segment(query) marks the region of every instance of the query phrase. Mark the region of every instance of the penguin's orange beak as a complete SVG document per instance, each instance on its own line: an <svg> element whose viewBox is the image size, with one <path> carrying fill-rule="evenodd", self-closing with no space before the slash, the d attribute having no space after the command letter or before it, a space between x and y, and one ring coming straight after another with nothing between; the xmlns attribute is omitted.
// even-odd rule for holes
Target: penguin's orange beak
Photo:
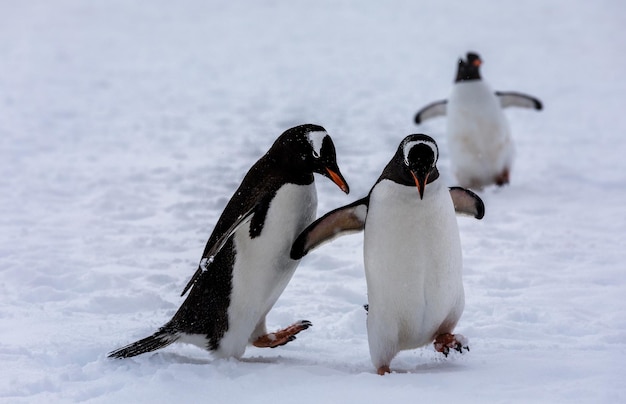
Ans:
<svg viewBox="0 0 626 404"><path fill-rule="evenodd" d="M480 59L476 59L473 61L473 65L476 67L480 66L482 64L482 60Z"/></svg>
<svg viewBox="0 0 626 404"><path fill-rule="evenodd" d="M349 192L349 187L345 180L340 173L341 172L336 172L330 169L331 168L326 168L326 171L329 177L344 193L348 194Z"/></svg>
<svg viewBox="0 0 626 404"><path fill-rule="evenodd" d="M425 187L430 173L426 173L423 177L421 176L418 177L415 173L411 171L411 174L414 180L415 184L418 189L418 192L422 201L425 189Z"/></svg>

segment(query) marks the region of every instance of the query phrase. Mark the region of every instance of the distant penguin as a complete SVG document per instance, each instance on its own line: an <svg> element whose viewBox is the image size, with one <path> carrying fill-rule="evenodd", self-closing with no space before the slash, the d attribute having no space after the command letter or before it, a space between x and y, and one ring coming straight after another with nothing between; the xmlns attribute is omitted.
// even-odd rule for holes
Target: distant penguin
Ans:
<svg viewBox="0 0 626 404"><path fill-rule="evenodd" d="M353 203L330 212L311 224L297 239L291 252L291 257L297 260L322 243L347 233L364 230L364 261L369 305L367 323L368 336L371 359L379 374L390 373L390 363L399 351L420 347L434 341L436 350L447 355L450 349L461 350L468 347L464 337L452 334L464 308L461 247L455 212L472 215L480 220L484 214L484 205L480 198L470 191L456 187L448 189L439 178L437 167L438 147L431 137L418 133L405 138L371 190L368 196Z"/></svg>
<svg viewBox="0 0 626 404"><path fill-rule="evenodd" d="M513 106L542 110L542 102L531 96L515 92L494 92L481 78L479 69L482 62L478 54L469 52L466 60L459 59L456 79L449 99L432 103L419 110L415 117L415 123L419 124L427 119L442 115L447 115L447 140L454 173L460 185L464 187L479 189L492 184L500 186L509 183L514 154L514 145L508 122L501 108Z"/></svg>
<svg viewBox="0 0 626 404"><path fill-rule="evenodd" d="M109 357L121 358L130 357L162 348L178 341L193 344L212 352L217 357L241 357L249 343L259 347L274 347L283 345L295 339L295 335L312 324L307 321L301 321L272 334L266 331L266 316L289 282L299 262L290 258L289 253L295 238L316 217L317 197L313 173L318 173L329 178L346 194L350 191L337 165L335 147L326 130L318 125L306 124L289 129L278 138L266 154L253 165L223 211L208 241L197 270L181 294L190 293L171 320L150 336L109 353Z"/></svg>

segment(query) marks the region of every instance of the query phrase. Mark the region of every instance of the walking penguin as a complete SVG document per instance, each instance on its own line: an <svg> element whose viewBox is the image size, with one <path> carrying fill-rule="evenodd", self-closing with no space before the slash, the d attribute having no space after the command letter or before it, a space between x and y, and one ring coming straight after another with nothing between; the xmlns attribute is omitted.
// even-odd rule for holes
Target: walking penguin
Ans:
<svg viewBox="0 0 626 404"><path fill-rule="evenodd" d="M437 167L438 147L431 137L416 133L405 138L367 196L353 203L329 212L306 228L296 241L291 252L291 257L297 260L322 243L344 234L364 230L364 261L368 298L367 332L371 359L379 375L390 373L390 363L399 351L420 347L434 341L436 350L447 355L450 349L468 349L466 338L452 333L464 309L461 246L455 211L481 219L484 214L484 205L481 199L471 191L459 187L448 188L440 181Z"/></svg>
<svg viewBox="0 0 626 404"><path fill-rule="evenodd" d="M318 173L331 179L346 194L349 188L337 165L335 148L331 138L322 126L306 124L286 130L251 168L221 214L208 241L197 270L181 294L189 294L171 320L150 336L109 353L110 357L125 358L156 350L177 342L191 343L212 352L217 357L241 357L249 343L259 347L274 347L283 345L295 339L295 335L312 324L307 321L301 321L274 333L267 333L265 318L291 279L299 261L290 258L290 249L297 235L316 218L317 198L313 173Z"/></svg>
<svg viewBox="0 0 626 404"><path fill-rule="evenodd" d="M478 54L469 51L466 60L459 59L456 79L448 100L434 102L422 108L415 116L415 123L419 124L425 120L438 116L447 115L447 140L454 173L460 185L464 187L479 189L492 184L500 186L509 183L514 154L514 144L507 119L502 109L513 106L542 110L542 104L536 97L516 92L494 92L481 77L480 68L482 61Z"/></svg>

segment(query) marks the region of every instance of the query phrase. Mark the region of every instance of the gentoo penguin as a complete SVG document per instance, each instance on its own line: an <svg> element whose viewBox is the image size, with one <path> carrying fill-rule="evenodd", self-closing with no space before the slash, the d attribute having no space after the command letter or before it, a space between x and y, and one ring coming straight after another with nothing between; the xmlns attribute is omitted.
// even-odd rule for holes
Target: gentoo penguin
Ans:
<svg viewBox="0 0 626 404"><path fill-rule="evenodd" d="M110 357L121 358L130 357L162 348L178 341L193 344L212 352L215 357L241 357L249 343L259 347L277 347L295 339L295 335L312 324L307 321L301 321L272 334L266 331L266 316L281 294L292 276L299 262L290 258L289 253L296 236L316 217L317 197L313 173L318 173L331 179L346 194L350 190L337 165L335 147L326 130L319 125L307 124L286 130L265 154L251 168L221 214L208 241L197 270L183 291L182 296L189 290L189 294L171 320L150 336L109 353Z"/></svg>
<svg viewBox="0 0 626 404"><path fill-rule="evenodd" d="M513 106L542 110L542 102L531 96L515 92L494 92L481 77L479 68L482 62L478 54L469 52L466 60L459 59L456 79L449 99L435 102L424 107L415 115L415 123L419 124L427 119L442 115L447 115L447 140L454 173L461 186L470 188L481 189L485 186L495 183L499 186L509 183L511 169L514 156L514 146L508 122L501 108Z"/></svg>
<svg viewBox="0 0 626 404"><path fill-rule="evenodd" d="M468 345L462 336L452 334L464 308L461 247L455 212L468 214L480 219L484 216L484 205L481 199L469 190L457 187L448 189L440 180L437 168L438 148L432 137L415 133L405 138L371 190L368 196L353 203L330 212L307 227L296 240L291 252L292 259L298 259L323 242L348 233L364 230L364 262L369 304L367 323L369 346L372 361L379 374L390 373L389 364L399 351L416 348L434 341L436 350L447 355L451 348L460 351Z"/></svg>

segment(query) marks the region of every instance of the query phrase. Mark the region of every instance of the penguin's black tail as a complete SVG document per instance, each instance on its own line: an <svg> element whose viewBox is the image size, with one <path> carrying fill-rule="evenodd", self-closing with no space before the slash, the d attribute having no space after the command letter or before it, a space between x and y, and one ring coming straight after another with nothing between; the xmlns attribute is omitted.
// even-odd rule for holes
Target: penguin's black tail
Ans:
<svg viewBox="0 0 626 404"><path fill-rule="evenodd" d="M180 337L177 333L164 327L160 329L152 335L113 351L108 354L108 357L113 358L126 358L136 356L148 352L163 348L177 341Z"/></svg>

